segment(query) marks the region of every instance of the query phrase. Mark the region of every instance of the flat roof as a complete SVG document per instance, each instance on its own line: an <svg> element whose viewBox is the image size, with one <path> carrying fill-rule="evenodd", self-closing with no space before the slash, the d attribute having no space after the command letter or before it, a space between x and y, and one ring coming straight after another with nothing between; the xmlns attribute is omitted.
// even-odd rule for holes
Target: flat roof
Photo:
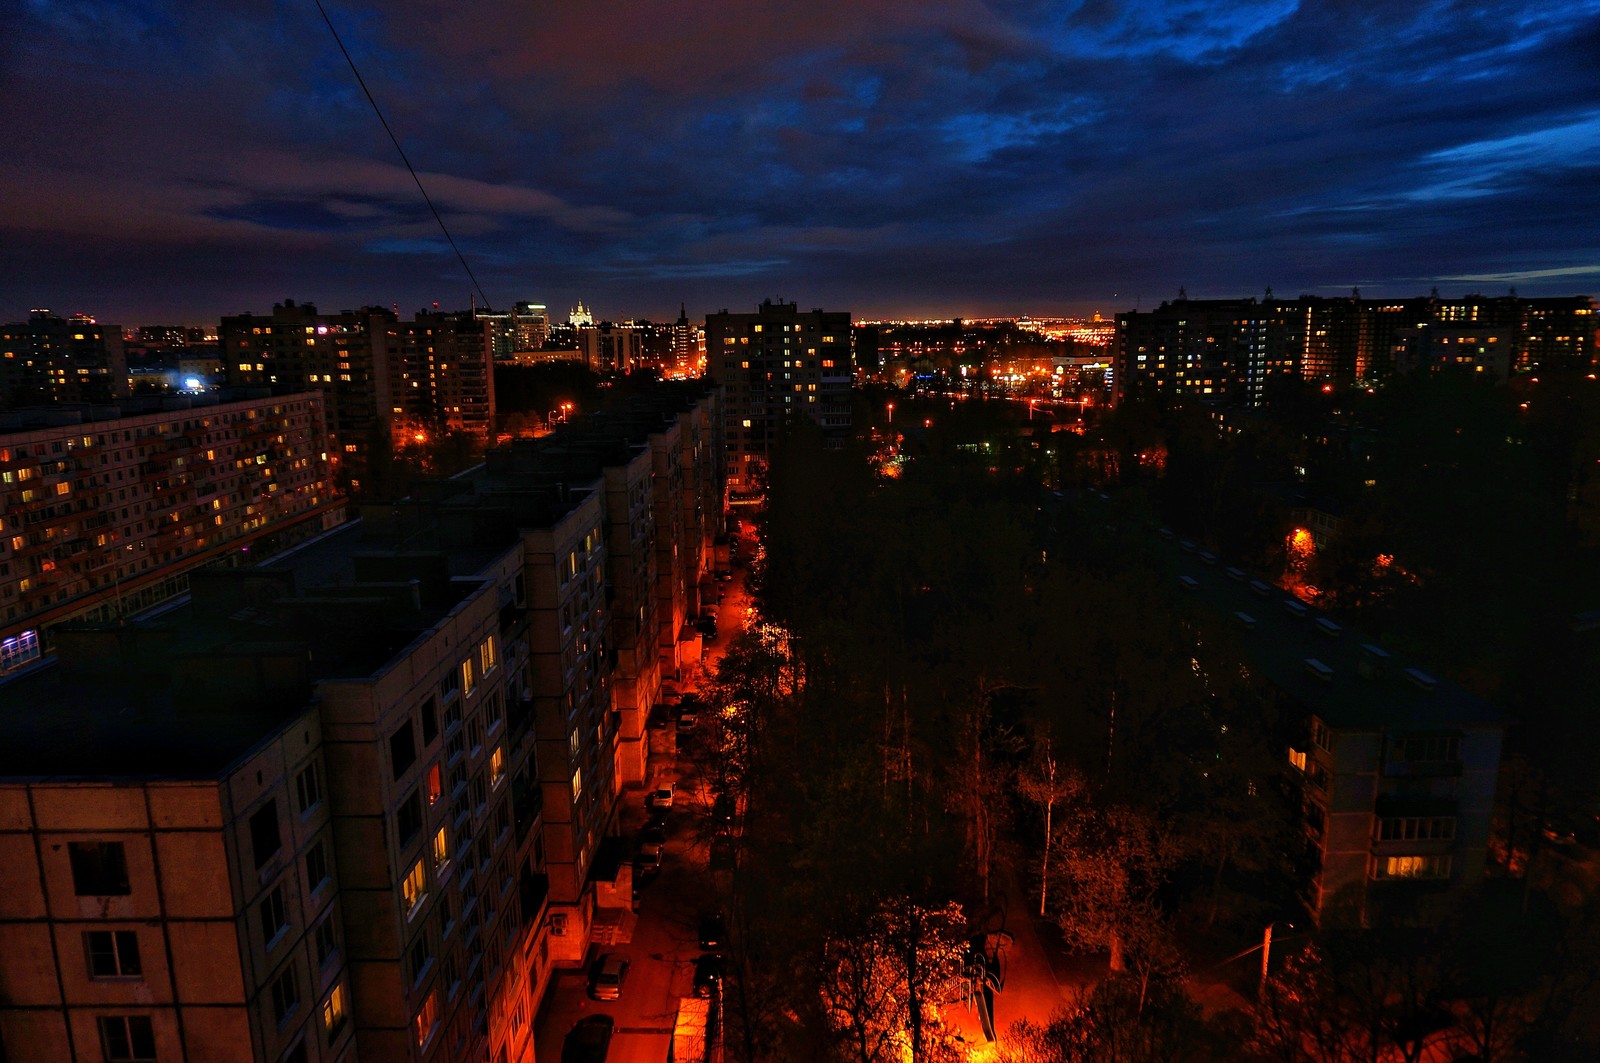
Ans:
<svg viewBox="0 0 1600 1063"><path fill-rule="evenodd" d="M365 536L360 521L352 521L309 543L253 567L208 573L227 581L280 578L289 594L251 606L242 598L226 616L196 607L194 596L116 625L83 626L76 633L90 640L88 653L75 661L69 651L0 683L0 780L216 779L304 712L310 703L308 683L271 694L253 681L255 659L275 660L291 672L305 661L308 681L373 676L481 585L457 578L480 572L497 551L486 548L441 551L434 542L399 543ZM382 611L373 593L378 584L356 582L357 556L399 556L411 551L423 556L439 551L450 578L422 591L420 609ZM303 622L313 612L343 617L340 608L360 611L351 615L384 615L389 622L366 625L348 640L321 638ZM404 581L381 585L405 596ZM75 637L70 624L61 637Z"/></svg>

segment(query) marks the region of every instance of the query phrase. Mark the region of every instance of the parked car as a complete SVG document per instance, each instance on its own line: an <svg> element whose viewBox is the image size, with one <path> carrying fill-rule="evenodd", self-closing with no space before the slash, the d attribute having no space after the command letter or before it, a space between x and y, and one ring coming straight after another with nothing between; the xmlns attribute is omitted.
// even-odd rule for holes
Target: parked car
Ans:
<svg viewBox="0 0 1600 1063"><path fill-rule="evenodd" d="M722 793L717 795L712 804L711 817L714 823L725 826L733 822L735 811L735 802L733 796L727 793Z"/></svg>
<svg viewBox="0 0 1600 1063"><path fill-rule="evenodd" d="M690 711L681 714L678 719L677 728L680 731L690 731L694 730L697 724L697 713Z"/></svg>
<svg viewBox="0 0 1600 1063"><path fill-rule="evenodd" d="M670 809L674 805L675 785L670 782L653 790L649 796L649 806L655 809Z"/></svg>
<svg viewBox="0 0 1600 1063"><path fill-rule="evenodd" d="M640 834L641 844L651 844L664 845L667 839L667 833L664 823L650 822L645 825Z"/></svg>
<svg viewBox="0 0 1600 1063"><path fill-rule="evenodd" d="M592 999L603 1001L619 1000L629 964L626 958L616 953L603 953L596 960L590 970L589 983L589 994Z"/></svg>
<svg viewBox="0 0 1600 1063"><path fill-rule="evenodd" d="M655 842L642 842L640 848L639 855L635 862L636 871L645 874L652 874L660 870L662 858L662 846Z"/></svg>
<svg viewBox="0 0 1600 1063"><path fill-rule="evenodd" d="M717 953L704 953L695 961L693 987L695 997L712 998L720 992L723 978L723 956Z"/></svg>
<svg viewBox="0 0 1600 1063"><path fill-rule="evenodd" d="M699 928L699 944L702 949L714 949L723 946L726 933L724 918L720 913L710 913L701 918Z"/></svg>
<svg viewBox="0 0 1600 1063"><path fill-rule="evenodd" d="M717 633L717 620L714 612L705 612L696 620L696 628L703 635L709 638L715 638Z"/></svg>
<svg viewBox="0 0 1600 1063"><path fill-rule="evenodd" d="M563 1041L561 1063L605 1063L614 1027L614 1021L610 1016L595 1015L584 1018L574 1025Z"/></svg>

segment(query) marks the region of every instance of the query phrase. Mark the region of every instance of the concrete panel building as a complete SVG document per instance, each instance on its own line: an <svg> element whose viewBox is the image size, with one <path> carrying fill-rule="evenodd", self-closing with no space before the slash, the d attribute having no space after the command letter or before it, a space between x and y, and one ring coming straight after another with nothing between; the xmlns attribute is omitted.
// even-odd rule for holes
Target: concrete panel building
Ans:
<svg viewBox="0 0 1600 1063"><path fill-rule="evenodd" d="M223 557L238 563L327 530L344 519L344 502L333 492L320 394L271 397L260 391L209 396L128 399L115 406L75 406L13 414L0 422L0 675L26 664L49 650L51 627L64 621L126 616L184 592L190 570Z"/></svg>
<svg viewBox="0 0 1600 1063"><path fill-rule="evenodd" d="M758 495L772 448L788 418L805 417L820 426L830 444L842 446L851 431L850 390L853 368L849 312L799 311L796 304L766 301L752 314L734 314L726 310L707 316L705 325L707 374L723 386L723 413L729 490L736 496Z"/></svg>

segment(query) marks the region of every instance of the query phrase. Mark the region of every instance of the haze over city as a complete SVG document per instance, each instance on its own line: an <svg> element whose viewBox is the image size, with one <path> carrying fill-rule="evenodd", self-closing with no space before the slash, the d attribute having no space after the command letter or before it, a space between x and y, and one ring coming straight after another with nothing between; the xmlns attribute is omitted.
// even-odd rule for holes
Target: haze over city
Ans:
<svg viewBox="0 0 1600 1063"><path fill-rule="evenodd" d="M602 317L694 315L779 294L868 316L1110 312L1154 305L1186 285L1192 297L1258 293L1394 295L1480 291L1561 294L1594 290L1600 258L1593 218L1600 195L1600 3L1045 3L1032 0L821 0L803 5L737 2L453 5L407 1L327 8L494 304L532 297L562 308L584 298ZM28 2L0 7L0 124L9 131L0 177L0 304L12 319L34 305L121 321L208 321L291 294L327 305L465 306L471 289L312 4Z"/></svg>

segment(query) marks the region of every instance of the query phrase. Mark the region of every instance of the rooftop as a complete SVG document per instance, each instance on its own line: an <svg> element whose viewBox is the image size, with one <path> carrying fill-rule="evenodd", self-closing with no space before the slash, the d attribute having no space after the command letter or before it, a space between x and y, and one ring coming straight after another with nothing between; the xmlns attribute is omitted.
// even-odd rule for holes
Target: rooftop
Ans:
<svg viewBox="0 0 1600 1063"><path fill-rule="evenodd" d="M1180 585L1201 609L1234 627L1245 659L1276 687L1335 729L1355 731L1448 729L1475 726L1502 726L1505 718L1494 706L1414 661L1406 659L1310 607L1281 588L1215 559L1193 544L1175 541L1164 549Z"/></svg>
<svg viewBox="0 0 1600 1063"><path fill-rule="evenodd" d="M362 522L351 522L311 543L252 568L200 570L192 575L191 594L181 605L115 625L65 625L56 631L56 657L0 684L0 778L125 779L216 778L305 710L316 680L371 677L479 586L456 577L470 575L488 561L486 549L440 549L437 543L407 544L365 535Z"/></svg>

